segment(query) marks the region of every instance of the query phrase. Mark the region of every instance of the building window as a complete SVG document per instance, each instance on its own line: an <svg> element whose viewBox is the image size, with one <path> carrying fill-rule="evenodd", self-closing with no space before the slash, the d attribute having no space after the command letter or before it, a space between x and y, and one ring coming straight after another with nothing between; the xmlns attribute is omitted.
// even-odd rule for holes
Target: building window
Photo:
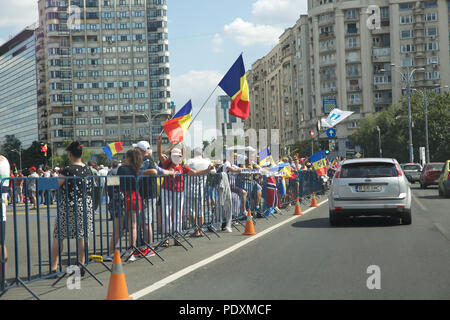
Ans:
<svg viewBox="0 0 450 320"><path fill-rule="evenodd" d="M400 16L400 24L409 24L413 23L413 16L411 15L403 15L405 16Z"/></svg>
<svg viewBox="0 0 450 320"><path fill-rule="evenodd" d="M413 30L403 30L401 31L400 32L400 37L401 39L412 38L413 36Z"/></svg>

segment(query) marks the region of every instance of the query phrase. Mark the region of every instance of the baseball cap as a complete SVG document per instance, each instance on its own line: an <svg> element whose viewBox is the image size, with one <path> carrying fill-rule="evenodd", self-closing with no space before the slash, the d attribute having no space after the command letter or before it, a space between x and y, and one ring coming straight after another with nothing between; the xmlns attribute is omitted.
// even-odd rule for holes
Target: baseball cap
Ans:
<svg viewBox="0 0 450 320"><path fill-rule="evenodd" d="M139 148L144 151L146 152L150 152L152 151L150 145L147 141L141 141L136 144L132 144L133 148Z"/></svg>

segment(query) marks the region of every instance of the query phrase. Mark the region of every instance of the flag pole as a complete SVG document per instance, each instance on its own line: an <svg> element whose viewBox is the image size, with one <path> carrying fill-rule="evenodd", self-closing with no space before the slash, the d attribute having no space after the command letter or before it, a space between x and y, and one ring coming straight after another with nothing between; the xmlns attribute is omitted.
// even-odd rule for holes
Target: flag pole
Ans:
<svg viewBox="0 0 450 320"><path fill-rule="evenodd" d="M216 86L209 96L203 104L199 111L197 113L191 121L187 129L188 131L189 129L197 117L206 105L215 92L219 86L219 84L216 85ZM169 150L173 148L179 144L181 142L178 142L172 146ZM164 129L163 129L159 135L163 135L162 134L164 131Z"/></svg>

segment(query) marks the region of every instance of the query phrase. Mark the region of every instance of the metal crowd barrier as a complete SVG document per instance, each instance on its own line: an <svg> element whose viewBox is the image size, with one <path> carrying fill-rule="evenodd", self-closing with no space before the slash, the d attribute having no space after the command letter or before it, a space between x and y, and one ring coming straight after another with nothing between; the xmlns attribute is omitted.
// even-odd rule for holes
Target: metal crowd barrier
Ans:
<svg viewBox="0 0 450 320"><path fill-rule="evenodd" d="M186 250L193 245L185 236L195 230L210 239L207 230L220 237L218 230L226 228L244 226L247 211L256 212L267 219L273 212L274 206L282 207L294 203L298 197L302 199L309 197L313 192L320 193L326 189L314 171L295 172L296 178L286 180L285 194L282 198L282 176L270 177L256 173L228 174L219 173L196 177L183 175L169 176L93 176L82 179L77 177L53 178L7 178L10 182L10 195L14 201L7 206L7 221L0 220L0 296L13 287L22 286L35 297L40 298L27 286L33 282L54 277L51 266L57 262L56 283L64 277L69 266L78 266L83 273L87 272L102 286L101 282L90 270L90 264L97 261L91 257L111 255L118 248L127 261L135 254L145 257L149 264L154 264L144 253L149 250L164 261L161 248L171 239ZM269 203L270 188L268 179L271 179L272 195L276 184L278 203ZM19 200L18 193L19 180L23 180L23 198ZM8 263L6 268L5 249L8 248ZM33 209L33 195L39 204ZM108 266L102 262L106 269L110 270Z"/></svg>

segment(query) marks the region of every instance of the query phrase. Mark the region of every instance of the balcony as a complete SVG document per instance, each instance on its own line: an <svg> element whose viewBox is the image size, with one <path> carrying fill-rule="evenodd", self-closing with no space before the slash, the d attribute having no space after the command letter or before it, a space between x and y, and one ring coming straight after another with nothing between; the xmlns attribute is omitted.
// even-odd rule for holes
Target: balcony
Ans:
<svg viewBox="0 0 450 320"><path fill-rule="evenodd" d="M380 83L374 84L374 90L378 91L379 90L391 90L392 88L392 83L390 82L383 82L385 83Z"/></svg>
<svg viewBox="0 0 450 320"><path fill-rule="evenodd" d="M334 38L335 35L334 32L324 32L319 34L319 39L332 38Z"/></svg>

